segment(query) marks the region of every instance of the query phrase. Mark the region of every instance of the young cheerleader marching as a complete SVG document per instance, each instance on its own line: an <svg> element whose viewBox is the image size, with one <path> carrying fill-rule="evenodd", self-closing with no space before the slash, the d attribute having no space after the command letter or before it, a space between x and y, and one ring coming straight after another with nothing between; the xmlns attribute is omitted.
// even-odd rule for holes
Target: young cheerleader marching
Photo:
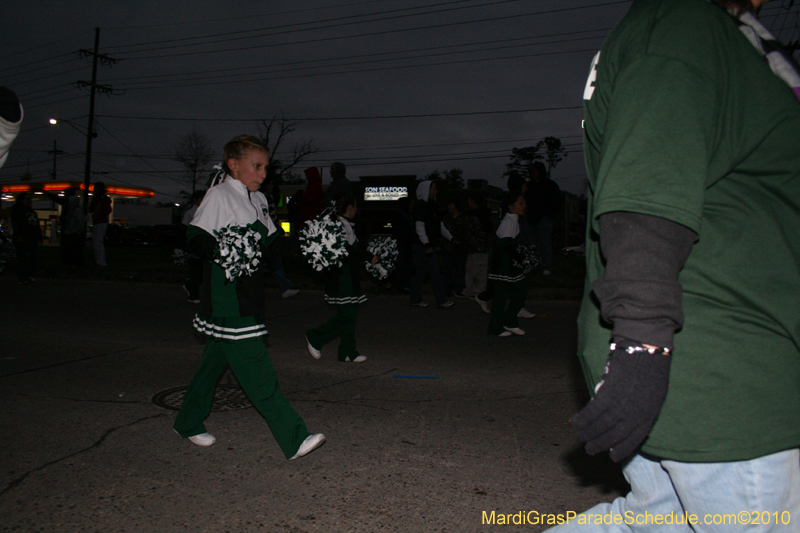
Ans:
<svg viewBox="0 0 800 533"><path fill-rule="evenodd" d="M348 253L344 258L341 266L328 269L326 276L325 301L336 306L336 314L325 323L306 332L307 350L316 360L321 357L321 350L324 345L338 337L340 341L338 349L338 361L362 363L367 360L367 356L359 354L356 348L355 330L359 304L368 300L360 287L358 272L360 267L358 242L354 229L354 218L356 214L356 203L352 194L346 193L334 199L334 211L329 216L338 221L344 230ZM378 257L373 255L370 262L374 264L378 262Z"/></svg>
<svg viewBox="0 0 800 533"><path fill-rule="evenodd" d="M525 197L518 191L512 191L505 196L501 207L506 214L497 228L491 272L488 277L494 288L491 310L491 317L488 329L489 334L503 337L526 334L519 326L518 314L524 305L527 292L524 273L521 266L526 260L516 250L520 240L520 232L519 217L524 216L526 208Z"/></svg>
<svg viewBox="0 0 800 533"><path fill-rule="evenodd" d="M264 297L263 269L259 265L263 250L277 237L276 229L270 218L267 200L258 188L266 177L269 151L260 140L252 136L238 135L225 145L222 182L208 190L187 231L187 244L191 252L205 260L204 282L201 289L201 308L194 320L194 327L208 337L200 366L187 390L183 404L174 424L175 431L199 446L211 446L217 439L207 431L202 421L209 416L217 381L228 364L249 399L266 420L274 436L287 459L292 460L307 454L326 442L323 434L310 434L303 420L290 405L279 389L278 382L262 338L268 333L261 319Z"/></svg>

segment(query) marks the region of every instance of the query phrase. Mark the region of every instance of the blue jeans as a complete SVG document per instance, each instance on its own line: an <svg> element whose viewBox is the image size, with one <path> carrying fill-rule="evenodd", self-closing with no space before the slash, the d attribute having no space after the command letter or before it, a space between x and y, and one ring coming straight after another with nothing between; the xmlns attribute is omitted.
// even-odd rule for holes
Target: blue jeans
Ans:
<svg viewBox="0 0 800 533"><path fill-rule="evenodd" d="M549 533L596 532L622 533L641 532L653 533L694 532L701 533L790 532L800 530L800 450L794 449L746 461L714 463L690 463L653 459L638 454L624 467L623 472L631 487L631 493L610 503L600 504L582 513L568 523L549 529ZM671 524L654 525L655 517L674 517ZM605 515L603 523L594 522L586 523L588 519L598 520ZM697 520L690 528L686 523L687 518ZM748 522L745 526L738 520L743 518Z"/></svg>
<svg viewBox="0 0 800 533"><path fill-rule="evenodd" d="M441 305L447 301L444 289L438 262L435 254L428 256L425 252L425 248L420 244L415 244L413 248L417 261L415 275L412 281L410 298L412 305L422 301L422 284L426 276L429 276L433 292L437 305Z"/></svg>

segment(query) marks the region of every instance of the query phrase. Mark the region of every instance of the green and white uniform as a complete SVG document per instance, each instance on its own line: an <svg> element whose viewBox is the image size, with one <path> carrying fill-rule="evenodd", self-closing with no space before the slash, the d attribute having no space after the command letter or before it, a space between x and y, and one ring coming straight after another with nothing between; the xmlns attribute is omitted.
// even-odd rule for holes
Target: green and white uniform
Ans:
<svg viewBox="0 0 800 533"><path fill-rule="evenodd" d="M689 462L745 461L800 445L800 315L797 304L800 286L800 105L789 87L775 75L725 11L704 0L635 1L625 19L612 32L594 62L585 93L585 146L589 184L586 291L579 320L579 351L590 390L600 381L608 356L611 327L603 322L591 291L592 283L603 276L604 265L597 236L600 215L620 211L653 215L688 227L699 236L680 275L684 325L675 335L669 389L663 408L641 451L661 458Z"/></svg>
<svg viewBox="0 0 800 533"><path fill-rule="evenodd" d="M348 255L343 258L342 266L328 269L326 275L325 302L336 306L336 314L330 319L321 325L306 332L307 339L315 349L319 349L332 340L339 338L338 361L353 360L360 355L356 348L355 331L359 304L366 302L367 298L361 289L359 281L358 270L361 266L358 241L351 221L344 217L333 214L331 216L338 220L344 230Z"/></svg>
<svg viewBox="0 0 800 533"><path fill-rule="evenodd" d="M188 437L206 432L203 420L209 416L217 381L228 364L254 406L262 414L286 457L292 457L309 433L303 420L294 410L279 390L277 378L262 339L268 332L261 319L264 303L264 271L253 261L254 271L248 275L241 275L231 281L215 258L220 254L217 236L221 230L250 228L260 236L258 245L263 249L277 236L276 229L270 218L267 200L261 192L251 192L239 181L228 177L224 182L208 190L187 231L187 241L191 250L205 259L205 281L201 295L201 310L194 319L194 327L208 337L201 364L188 389L181 409L173 426L181 436Z"/></svg>
<svg viewBox="0 0 800 533"><path fill-rule="evenodd" d="M527 288L523 271L514 265L514 260L522 259L515 249L521 242L520 236L519 215L507 212L497 228L492 261L492 267L488 277L494 288L488 334L496 336L505 331L504 327L515 328L519 326L518 313L524 305L527 292Z"/></svg>

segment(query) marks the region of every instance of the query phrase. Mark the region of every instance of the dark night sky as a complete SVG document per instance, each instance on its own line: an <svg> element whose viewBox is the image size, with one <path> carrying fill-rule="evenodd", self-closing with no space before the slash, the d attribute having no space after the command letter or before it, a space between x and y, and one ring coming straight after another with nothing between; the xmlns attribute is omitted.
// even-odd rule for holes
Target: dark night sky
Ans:
<svg viewBox="0 0 800 533"><path fill-rule="evenodd" d="M483 178L498 186L512 147L530 146L546 136L559 136L570 154L552 173L564 190L581 194L585 177L581 139L582 95L591 59L612 26L621 19L631 2L610 0L349 0L230 2L210 0L168 2L147 0L106 2L6 0L4 7L13 17L6 17L0 37L3 68L0 83L18 93L25 109L23 129L0 176L0 183L16 181L27 171L37 180L50 179L54 139L63 152L58 159L58 179L83 180L85 137L69 125L48 126L48 116L73 120L81 131L86 131L90 94L73 86L75 81L91 79L91 62L75 52L94 47L94 27L100 27L100 52L119 61L112 66L99 65L97 83L113 87L113 95L97 95L97 137L94 141L92 171L103 173L102 181L155 188L161 201L174 201L186 186L180 183L180 165L169 158L176 143L195 123L221 157L222 145L236 133L258 134L258 121L281 115L298 122L296 134L285 142L285 150L300 140L313 140L319 151L300 165L328 167L333 160L346 163L350 179L377 174L427 174L435 170L462 169L464 179ZM787 0L774 0L761 14L768 27L784 29L783 41L796 39L797 7L786 13Z"/></svg>

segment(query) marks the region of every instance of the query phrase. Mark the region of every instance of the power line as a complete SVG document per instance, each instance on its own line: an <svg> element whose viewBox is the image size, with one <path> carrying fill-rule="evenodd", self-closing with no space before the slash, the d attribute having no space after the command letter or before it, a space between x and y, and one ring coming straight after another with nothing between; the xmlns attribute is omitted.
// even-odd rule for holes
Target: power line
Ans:
<svg viewBox="0 0 800 533"><path fill-rule="evenodd" d="M377 58L389 55L415 53L429 51L468 47L479 47L501 43L506 43L572 35L578 35L595 32L604 32L596 36L556 41L549 41L538 43L519 44L493 48L476 48L472 50L456 51L448 53L460 53L481 52L498 49L572 42L582 40L603 38L611 28L603 28L570 32L564 32L524 37L475 42L441 46L422 47L403 50L399 50L314 59L276 63L246 67L229 68L157 75L136 76L119 78L112 78L113 82L127 82L137 80L149 80L156 81L167 78L171 81L190 81L197 78L175 79L184 76L204 76L199 79L208 79L208 74L212 74L216 77L227 77L238 71L251 71L255 69L265 71L280 67L336 61L360 59L373 57ZM435 53L420 57L435 57ZM395 59L409 59L405 57Z"/></svg>
<svg viewBox="0 0 800 533"><path fill-rule="evenodd" d="M359 120L404 119L461 116L470 116L538 112L573 110L583 109L583 106L565 106L561 107L550 107L507 110L466 112L446 113L391 115L354 116L346 117L319 117L289 118L285 119L296 122ZM138 120L178 121L211 122L256 122L260 119L248 118L201 118L193 117L187 118L165 117L128 116L118 115L97 115L98 117L107 118Z"/></svg>
<svg viewBox="0 0 800 533"><path fill-rule="evenodd" d="M378 31L345 36L323 37L283 43L271 44L270 47L328 42L329 41L367 37L423 30L432 30L469 24L495 22L511 19L547 14L600 7L630 2L630 0L617 0L586 6L564 8L520 14L506 15L467 21L461 21L427 25L408 28L394 28L390 30ZM232 48L218 50L200 51L158 55L142 56L131 55L126 59L152 59L168 57L181 57L195 55L213 54L236 51L240 51L264 48L262 44ZM289 30L284 32L278 32L263 36L277 36L293 32ZM239 38L232 38L228 40L239 40ZM216 44L215 42L201 44ZM198 46L197 43L190 46ZM145 52L150 50L136 51ZM190 45L179 45L183 47Z"/></svg>

